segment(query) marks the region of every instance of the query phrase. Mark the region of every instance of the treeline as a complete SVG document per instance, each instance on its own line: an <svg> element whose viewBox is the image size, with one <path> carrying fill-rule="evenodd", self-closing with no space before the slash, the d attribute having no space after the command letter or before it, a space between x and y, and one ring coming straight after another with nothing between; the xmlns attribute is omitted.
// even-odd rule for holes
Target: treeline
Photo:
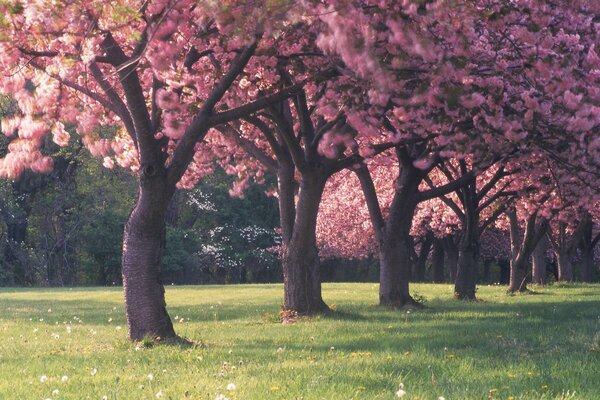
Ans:
<svg viewBox="0 0 600 400"><path fill-rule="evenodd" d="M0 286L12 286L121 285L121 249L124 226L136 195L136 180L130 173L117 169L106 169L77 143L61 149L49 142L45 144L46 151L54 153L55 166L52 174L42 175L27 171L15 181L0 180ZM228 193L233 179L220 170L206 179L192 191L178 191L169 209L165 251L162 268L163 281L168 284L262 282L281 281L282 273L275 249L279 239L275 229L278 219L275 201L263 194L264 188L257 186L250 187L243 199L233 198ZM3 138L2 147L7 145Z"/></svg>

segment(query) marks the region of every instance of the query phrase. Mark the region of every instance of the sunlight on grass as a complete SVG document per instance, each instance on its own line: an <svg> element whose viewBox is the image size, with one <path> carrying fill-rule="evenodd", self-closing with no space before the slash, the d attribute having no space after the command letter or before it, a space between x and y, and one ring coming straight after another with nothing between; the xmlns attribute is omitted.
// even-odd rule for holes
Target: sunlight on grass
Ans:
<svg viewBox="0 0 600 400"><path fill-rule="evenodd" d="M535 288L535 295L506 296L504 287L480 287L478 303L453 301L450 285L414 285L413 291L427 300L426 308L418 311L392 310L377 307L377 284L324 284L324 298L337 309L331 315L309 318L288 326L276 323L282 295L281 285L167 287L169 311L179 334L202 345L188 347L174 346L151 346L128 341L120 289L12 289L0 291L0 399L141 399L158 398L215 400L219 395L232 399L392 399L405 392L403 399L539 399L597 399L600 376L600 285L573 285Z"/></svg>

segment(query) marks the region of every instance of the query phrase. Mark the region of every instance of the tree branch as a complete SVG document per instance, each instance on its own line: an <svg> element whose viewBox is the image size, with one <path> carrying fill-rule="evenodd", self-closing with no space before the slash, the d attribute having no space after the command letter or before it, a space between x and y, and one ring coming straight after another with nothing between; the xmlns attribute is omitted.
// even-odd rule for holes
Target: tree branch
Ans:
<svg viewBox="0 0 600 400"><path fill-rule="evenodd" d="M196 143L203 138L212 126L209 122L209 118L213 112L214 107L224 95L228 89L243 70L254 53L258 44L259 37L256 38L253 44L245 48L233 62L228 72L224 75L213 89L201 108L186 129L173 154L171 164L168 168L167 175L167 184L174 188L176 184L183 175L193 157Z"/></svg>
<svg viewBox="0 0 600 400"><path fill-rule="evenodd" d="M216 126L220 124L225 124L235 120L245 118L255 113L272 105L285 100L296 95L297 91L301 89L305 82L303 82L283 89L277 93L257 99L254 101L232 109L212 114L208 119L208 124L212 126Z"/></svg>
<svg viewBox="0 0 600 400"><path fill-rule="evenodd" d="M418 192L414 197L417 202L420 202L432 199L449 193L462 187L467 184L469 184L470 180L474 179L475 175L473 171L469 171L469 172L459 178L452 181L444 185L433 188L426 191Z"/></svg>
<svg viewBox="0 0 600 400"><path fill-rule="evenodd" d="M95 80L105 93L115 109L115 113L120 117L124 125L136 148L138 147L137 138L135 134L135 129L133 121L126 105L121 98L121 97L107 79L96 62L92 62L89 66L90 71Z"/></svg>
<svg viewBox="0 0 600 400"><path fill-rule="evenodd" d="M383 234L385 226L385 222L383 216L379 203L375 187L370 173L365 163L361 162L359 168L354 170L354 172L357 176L360 182L361 187L368 209L374 233L378 243L382 243L383 239Z"/></svg>
<svg viewBox="0 0 600 400"><path fill-rule="evenodd" d="M260 149L251 141L241 136L241 132L229 125L219 125L216 129L224 135L231 138L247 153L256 159L271 172L275 174L277 173L277 162Z"/></svg>

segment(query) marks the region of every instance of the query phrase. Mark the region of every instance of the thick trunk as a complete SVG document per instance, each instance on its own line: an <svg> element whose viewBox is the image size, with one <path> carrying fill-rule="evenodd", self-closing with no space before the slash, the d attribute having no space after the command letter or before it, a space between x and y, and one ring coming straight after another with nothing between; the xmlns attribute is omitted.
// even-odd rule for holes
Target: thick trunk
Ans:
<svg viewBox="0 0 600 400"><path fill-rule="evenodd" d="M432 261L431 270L432 268L433 283L440 283L444 282L444 250L442 245L441 240L436 238L433 243Z"/></svg>
<svg viewBox="0 0 600 400"><path fill-rule="evenodd" d="M284 309L295 311L303 315L308 315L328 310L327 306L322 299L321 288L319 258L316 243L316 226L318 210L325 182L320 176L306 174L301 181L298 201L295 212L295 219L290 240L284 246L283 264L284 276Z"/></svg>
<svg viewBox="0 0 600 400"><path fill-rule="evenodd" d="M458 265L455 284L455 299L475 300L477 274L477 270L479 254L477 239L473 237L469 239L465 237L461 241L458 261Z"/></svg>
<svg viewBox="0 0 600 400"><path fill-rule="evenodd" d="M416 205L408 201L403 203L403 207L395 210L391 212L387 222L379 252L380 258L380 305L386 306L399 307L416 304L410 295L409 290L409 281L411 273L411 242L409 233Z"/></svg>
<svg viewBox="0 0 600 400"><path fill-rule="evenodd" d="M522 257L518 257L511 260L510 267L510 278L508 291L511 293L520 292L527 292L527 268L528 264L527 262L527 258Z"/></svg>
<svg viewBox="0 0 600 400"><path fill-rule="evenodd" d="M414 305L415 303L409 292L410 264L410 251L405 238L392 236L385 239L380 249L380 305L386 306L399 307L406 305Z"/></svg>
<svg viewBox="0 0 600 400"><path fill-rule="evenodd" d="M160 264L165 242L165 218L169 201L168 194L163 181L156 178L142 184L138 196L137 202L126 225L123 243L122 272L125 297L125 302L129 331L129 335L132 340L140 340L145 337L166 339L176 337L170 318L167 312L163 286L160 279Z"/></svg>
<svg viewBox="0 0 600 400"><path fill-rule="evenodd" d="M567 252L558 252L557 256L558 270L558 281L565 281L569 282L573 281L573 255Z"/></svg>
<svg viewBox="0 0 600 400"><path fill-rule="evenodd" d="M548 248L548 239L544 236L539 242L532 254L532 283L540 285L546 285L546 255Z"/></svg>

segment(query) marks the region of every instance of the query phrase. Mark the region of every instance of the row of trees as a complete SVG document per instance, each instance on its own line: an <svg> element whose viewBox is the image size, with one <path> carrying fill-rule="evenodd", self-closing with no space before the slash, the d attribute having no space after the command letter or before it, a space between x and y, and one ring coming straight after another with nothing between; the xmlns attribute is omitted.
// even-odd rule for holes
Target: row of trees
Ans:
<svg viewBox="0 0 600 400"><path fill-rule="evenodd" d="M284 308L306 314L328 309L321 296L317 231L319 209L327 183L343 179L342 170L353 170L363 194L380 265L380 304L391 306L415 304L408 290L416 214L432 207L431 222L450 209L459 221L456 296L474 299L480 234L496 221L504 221L511 234L511 291L524 290L527 260L550 224L556 224L557 245L583 217L583 209L593 216L598 201L596 180L600 172L600 105L598 44L600 5L596 1L488 0L477 1L433 0L263 2L168 0L136 2L123 0L100 5L77 1L45 7L38 2L2 3L0 55L1 90L16 100L18 111L2 122L2 132L13 138L0 165L0 175L15 178L27 170L49 172L53 160L40 149L48 132L57 145L67 144L71 126L82 136L82 143L110 169L117 165L135 172L138 179L137 199L124 231L122 271L130 338L176 336L167 312L159 276L169 208L177 187L192 188L218 165L238 177L231 194L241 194L251 180L262 182L267 171L276 175L282 241L281 256L284 273ZM354 222L345 213L324 223L349 235ZM357 196L342 193L334 196L339 205Z"/></svg>

